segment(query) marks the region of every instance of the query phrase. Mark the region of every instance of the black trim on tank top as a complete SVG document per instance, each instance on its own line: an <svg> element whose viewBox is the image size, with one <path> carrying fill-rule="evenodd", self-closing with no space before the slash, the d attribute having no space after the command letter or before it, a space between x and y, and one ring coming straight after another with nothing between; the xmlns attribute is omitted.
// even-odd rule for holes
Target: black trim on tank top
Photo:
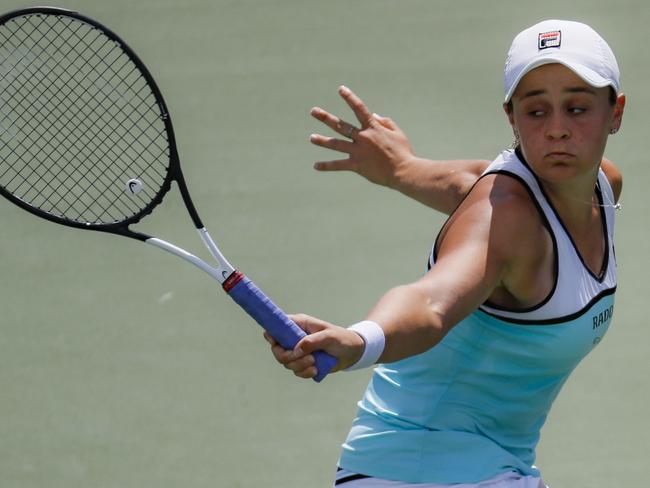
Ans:
<svg viewBox="0 0 650 488"><path fill-rule="evenodd" d="M524 308L515 308L503 306L492 303L488 300L483 304L493 309L515 313L526 313L534 311L546 304L553 296L557 288L559 276L559 252L556 238L549 221L536 197L534 193L525 180L517 174L507 170L496 170L485 173L480 176L475 184L481 179L486 176L496 174L510 177L520 182L529 195L531 200L535 205L541 218L542 223L547 230L551 238L553 244L554 262L554 270L553 268L554 280L553 285L550 291L544 299L537 304ZM428 270L431 270L431 255L433 258L434 264L437 259L437 251L439 238L451 217L456 210L454 210L442 227L435 240L434 245L428 263ZM463 198L462 203L472 190L474 186ZM460 208L460 203L456 208Z"/></svg>
<svg viewBox="0 0 650 488"><path fill-rule="evenodd" d="M616 285L614 287L603 291L590 300L587 305L580 310L574 313L561 317L550 319L520 319L505 317L487 311L480 308L477 310L484 314L505 322L523 325L552 325L565 322L573 321L583 315L597 303L598 301L607 296L612 295L616 292Z"/></svg>
<svg viewBox="0 0 650 488"><path fill-rule="evenodd" d="M336 480L334 484L336 486L341 485L348 482L361 479L366 479L371 477L366 475L360 474L352 474L347 476L346 476ZM338 467L336 472L342 471L342 468Z"/></svg>
<svg viewBox="0 0 650 488"><path fill-rule="evenodd" d="M607 270L609 266L609 235L606 217L603 205L603 199L601 189L597 183L595 190L600 205L599 210L601 220L601 224L605 242L604 253L599 274L597 276L587 265L582 255L579 251L574 240L542 185L540 180L527 162L519 147L516 147L515 153L520 162L528 169L537 183L543 196L551 209L564 232L568 238L577 256L585 270L596 280L602 284L607 274Z"/></svg>
<svg viewBox="0 0 650 488"><path fill-rule="evenodd" d="M473 184L454 209L449 215L441 227L434 240L434 243L428 259L427 266L427 270L430 270L432 267L431 258L433 257L434 264L437 257L437 251L438 243L440 236L442 232L449 222L451 218L469 195L480 180L483 176L482 174Z"/></svg>
<svg viewBox="0 0 650 488"><path fill-rule="evenodd" d="M600 184L600 174L596 186L596 193L600 206L601 225L603 230L605 247L605 255L602 261L602 266L598 276L593 275L601 284L606 276L609 265L609 234L608 223L606 215L605 206L602 191Z"/></svg>

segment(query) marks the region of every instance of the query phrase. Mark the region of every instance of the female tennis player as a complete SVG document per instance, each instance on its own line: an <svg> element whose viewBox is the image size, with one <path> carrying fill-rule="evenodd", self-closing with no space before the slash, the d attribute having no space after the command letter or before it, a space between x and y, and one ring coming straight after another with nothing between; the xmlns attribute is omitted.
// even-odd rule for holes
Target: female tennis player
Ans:
<svg viewBox="0 0 650 488"><path fill-rule="evenodd" d="M361 322L345 328L305 315L293 317L309 334L291 351L284 350L267 337L277 360L300 377L309 378L316 374L312 352L321 348L339 359L336 371L376 366L342 450L335 485L347 488L378 487L447 487L536 488L545 486L534 463L536 443L552 402L576 364L600 342L612 319L616 278L613 238L614 215L623 180L613 164L602 160L608 136L619 130L626 100L620 91L618 66L610 47L593 29L581 23L551 20L531 26L515 37L505 62L505 113L517 139L513 149L503 151L491 164L480 161L430 162L413 157L406 137L392 121L372 114L354 94L344 87L340 92L360 120L357 128L318 108L312 114L350 140L312 136L313 143L350 154L348 159L316 165L321 170L350 169L450 214L432 248L428 272L416 282L390 289Z"/></svg>

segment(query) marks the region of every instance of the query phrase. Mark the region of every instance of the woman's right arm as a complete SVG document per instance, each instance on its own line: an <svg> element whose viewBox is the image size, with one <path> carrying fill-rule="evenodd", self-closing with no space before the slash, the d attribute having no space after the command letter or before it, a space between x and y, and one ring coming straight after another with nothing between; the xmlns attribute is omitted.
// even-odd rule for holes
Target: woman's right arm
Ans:
<svg viewBox="0 0 650 488"><path fill-rule="evenodd" d="M488 165L489 161L472 159L431 161L414 155L408 138L395 122L388 118L372 114L360 98L346 87L339 87L339 93L354 113L360 124L359 128L318 107L312 108L311 115L345 138L329 137L314 133L310 139L313 144L336 151L348 154L349 158L330 161L320 161L315 164L315 169L322 171L354 171L374 183L394 189L428 206L449 215L465 196Z"/></svg>
<svg viewBox="0 0 650 488"><path fill-rule="evenodd" d="M538 287L538 267L545 262L551 242L545 238L547 231L530 196L520 183L510 177L495 175L480 179L449 222L441 241L435 266L415 282L394 287L382 296L365 318L380 325L385 341L378 363L389 363L422 353L435 346L457 323L484 303L497 287L507 291L511 296L524 299L535 292L533 303L537 303ZM337 359L336 371L350 367L360 358L365 348L364 341L354 330L337 326L316 318L301 314L292 316L293 320L308 333L292 351L285 350L266 334L276 360L302 378L310 378L317 374L312 351L323 350ZM520 279L523 272L527 279Z"/></svg>

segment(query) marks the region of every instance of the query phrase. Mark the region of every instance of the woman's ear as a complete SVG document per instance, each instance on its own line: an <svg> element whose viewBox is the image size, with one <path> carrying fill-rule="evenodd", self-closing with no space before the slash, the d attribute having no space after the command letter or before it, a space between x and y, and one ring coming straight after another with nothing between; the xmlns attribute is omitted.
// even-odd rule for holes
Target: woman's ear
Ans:
<svg viewBox="0 0 650 488"><path fill-rule="evenodd" d="M508 118L510 124L514 129L514 125L513 108L512 101L503 104L503 108Z"/></svg>
<svg viewBox="0 0 650 488"><path fill-rule="evenodd" d="M503 104L503 108L507 116L513 132L514 140L510 147L513 149L517 148L520 144L519 134L517 129L515 126L513 111L513 106L511 101Z"/></svg>
<svg viewBox="0 0 650 488"><path fill-rule="evenodd" d="M625 94L621 93L617 96L614 108L612 123L610 130L610 133L614 133L618 131L622 123L622 119L626 102L626 98Z"/></svg>

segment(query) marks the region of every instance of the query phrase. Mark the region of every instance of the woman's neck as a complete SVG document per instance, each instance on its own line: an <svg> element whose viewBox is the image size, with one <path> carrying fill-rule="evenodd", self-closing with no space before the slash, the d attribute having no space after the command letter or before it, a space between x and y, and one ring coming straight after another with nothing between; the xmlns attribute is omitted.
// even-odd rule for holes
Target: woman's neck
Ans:
<svg viewBox="0 0 650 488"><path fill-rule="evenodd" d="M553 182L541 181L542 186L552 203L558 213L567 226L573 227L579 229L583 228L592 224L596 218L600 219L601 208L608 205L608 202L601 202L597 193L596 189L598 178L598 173L596 169L595 174L590 174L580 178L575 178L570 181L562 182ZM612 202L610 206L615 206Z"/></svg>

